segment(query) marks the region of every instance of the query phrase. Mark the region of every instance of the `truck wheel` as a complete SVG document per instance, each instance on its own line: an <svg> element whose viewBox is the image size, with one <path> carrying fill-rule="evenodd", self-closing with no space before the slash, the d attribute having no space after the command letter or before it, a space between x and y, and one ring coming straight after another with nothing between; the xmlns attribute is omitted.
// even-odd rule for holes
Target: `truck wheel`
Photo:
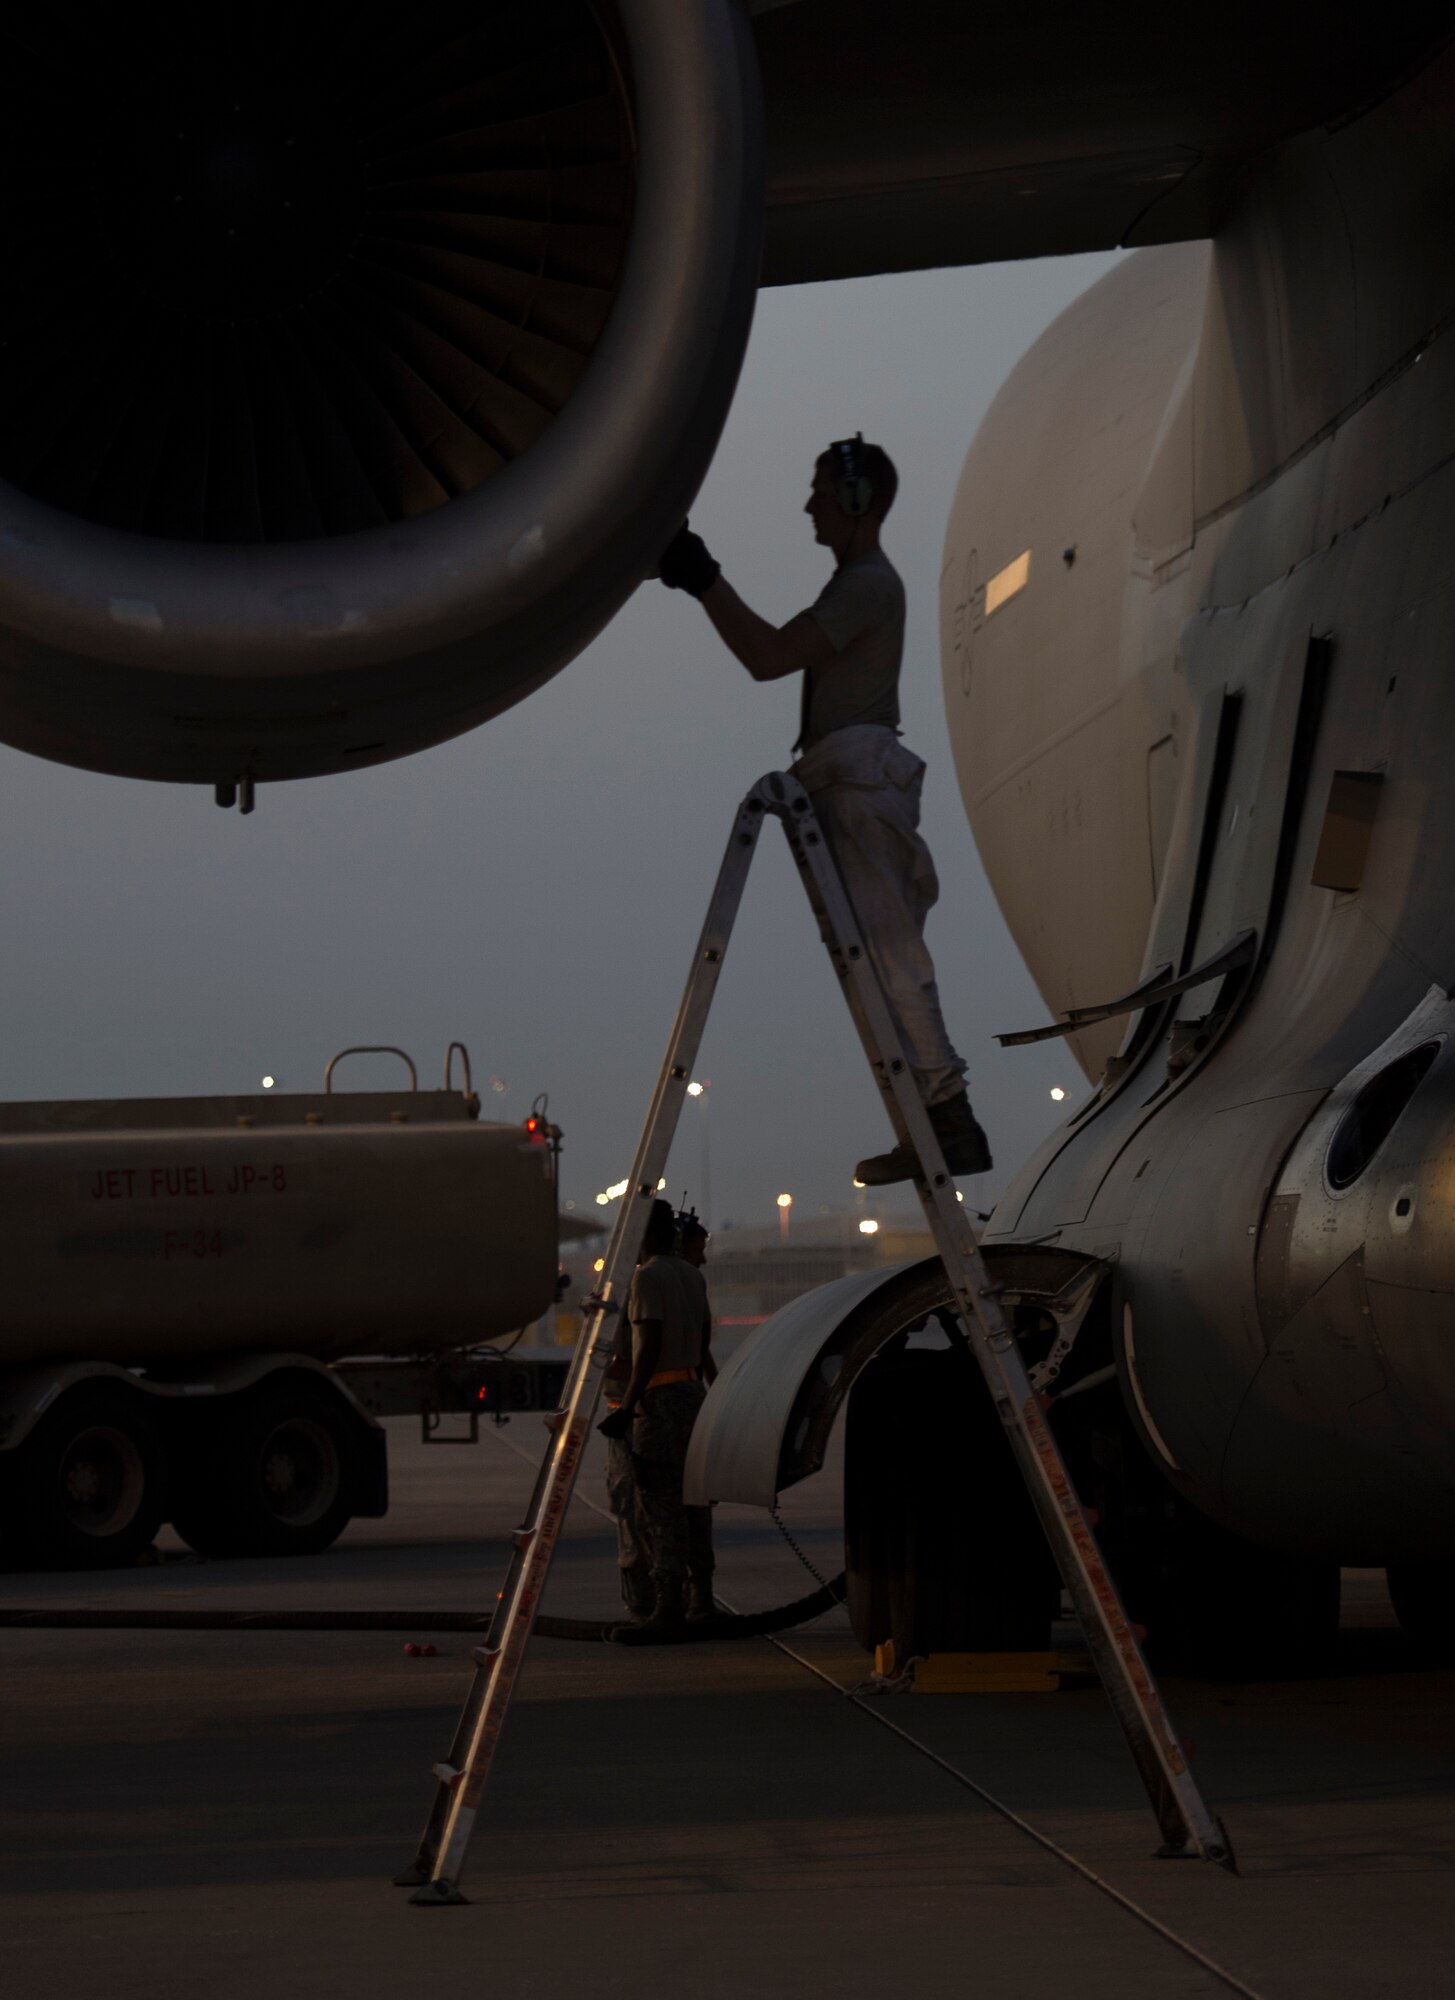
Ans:
<svg viewBox="0 0 1455 2000"><path fill-rule="evenodd" d="M8 1459L9 1513L21 1561L40 1568L104 1568L131 1565L150 1546L166 1512L167 1460L158 1430L141 1396L115 1383L90 1383L64 1394Z"/></svg>
<svg viewBox="0 0 1455 2000"><path fill-rule="evenodd" d="M183 1484L174 1516L175 1531L198 1552L212 1557L310 1555L330 1546L351 1518L351 1460L354 1443L347 1413L330 1393L299 1386L269 1387L238 1398L236 1409L216 1412L221 1422Z"/></svg>

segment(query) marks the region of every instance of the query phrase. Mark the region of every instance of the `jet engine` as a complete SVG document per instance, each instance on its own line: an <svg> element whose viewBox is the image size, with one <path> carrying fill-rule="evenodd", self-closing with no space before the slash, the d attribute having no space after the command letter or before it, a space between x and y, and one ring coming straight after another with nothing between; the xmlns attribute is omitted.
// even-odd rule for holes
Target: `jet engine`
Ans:
<svg viewBox="0 0 1455 2000"><path fill-rule="evenodd" d="M119 9L90 0L0 30L10 88L0 440L0 738L31 753L104 772L233 788L380 763L474 727L534 690L588 644L653 566L701 482L733 393L756 294L762 214L761 113L752 39L737 0L317 0L309 4Z"/></svg>

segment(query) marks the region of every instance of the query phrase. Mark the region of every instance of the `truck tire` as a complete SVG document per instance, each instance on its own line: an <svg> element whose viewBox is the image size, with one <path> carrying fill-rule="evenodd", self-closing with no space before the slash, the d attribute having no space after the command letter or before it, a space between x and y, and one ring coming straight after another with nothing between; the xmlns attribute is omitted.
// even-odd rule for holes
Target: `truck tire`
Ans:
<svg viewBox="0 0 1455 2000"><path fill-rule="evenodd" d="M149 1548L166 1514L168 1471L166 1454L154 1418L140 1395L115 1382L90 1382L64 1393L17 1449L3 1458L5 1539L21 1562L36 1568L101 1568L129 1566Z"/></svg>
<svg viewBox="0 0 1455 2000"><path fill-rule="evenodd" d="M328 1548L351 1519L355 1440L350 1415L335 1393L306 1382L268 1383L207 1414L216 1419L204 1446L182 1473L173 1521L178 1535L200 1554L212 1557L307 1555Z"/></svg>

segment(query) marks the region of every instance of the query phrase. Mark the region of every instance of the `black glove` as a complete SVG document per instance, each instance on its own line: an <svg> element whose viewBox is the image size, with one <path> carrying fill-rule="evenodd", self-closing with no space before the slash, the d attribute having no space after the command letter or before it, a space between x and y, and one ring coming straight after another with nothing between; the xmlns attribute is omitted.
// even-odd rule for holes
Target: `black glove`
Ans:
<svg viewBox="0 0 1455 2000"><path fill-rule="evenodd" d="M720 574L720 565L710 554L701 538L684 523L662 556L659 567L659 580L670 589L682 589L699 600Z"/></svg>
<svg viewBox="0 0 1455 2000"><path fill-rule="evenodd" d="M635 1413L624 1408L618 1408L611 1411L596 1427L599 1433L610 1440L621 1441L630 1436Z"/></svg>

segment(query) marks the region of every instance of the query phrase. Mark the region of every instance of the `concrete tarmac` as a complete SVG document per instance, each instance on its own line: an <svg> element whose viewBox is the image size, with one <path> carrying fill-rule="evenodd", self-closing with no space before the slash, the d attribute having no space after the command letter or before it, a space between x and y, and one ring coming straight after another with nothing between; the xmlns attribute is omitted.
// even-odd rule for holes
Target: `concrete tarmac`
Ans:
<svg viewBox="0 0 1455 2000"><path fill-rule="evenodd" d="M1376 1577L1350 1577L1339 1661L1321 1680L1262 1684L1170 1680L1164 1689L1206 1795L1228 1824L1242 1873L1150 1859L1157 1832L1103 1695L1093 1687L1046 1696L847 1695L869 1672L840 1612L785 1638L645 1651L540 1639L533 1644L470 1859L467 1908L417 1909L388 1880L411 1857L471 1672L468 1637L429 1632L428 1614L486 1610L504 1572L507 1535L528 1501L542 1430L520 1418L471 1449L424 1448L404 1424L390 1426L395 1505L385 1521L357 1524L327 1556L291 1563L198 1563L169 1538L157 1566L106 1576L8 1576L0 1595L6 1605L412 1610L414 1634L0 1630L0 1907L8 1990L78 2000L115 1996L490 1995L795 2000L850 1994L1152 1996L1437 1996L1455 1987L1455 1674L1422 1669L1396 1628ZM812 1584L763 1515L718 1509L719 1593L746 1610L797 1597ZM547 1595L548 1609L587 1617L614 1610L614 1548L594 1454ZM794 1535L826 1574L839 1564L833 1468L784 1503ZM434 1659L405 1657L406 1635L438 1645ZM965 1780L1029 1823L1018 1829Z"/></svg>

